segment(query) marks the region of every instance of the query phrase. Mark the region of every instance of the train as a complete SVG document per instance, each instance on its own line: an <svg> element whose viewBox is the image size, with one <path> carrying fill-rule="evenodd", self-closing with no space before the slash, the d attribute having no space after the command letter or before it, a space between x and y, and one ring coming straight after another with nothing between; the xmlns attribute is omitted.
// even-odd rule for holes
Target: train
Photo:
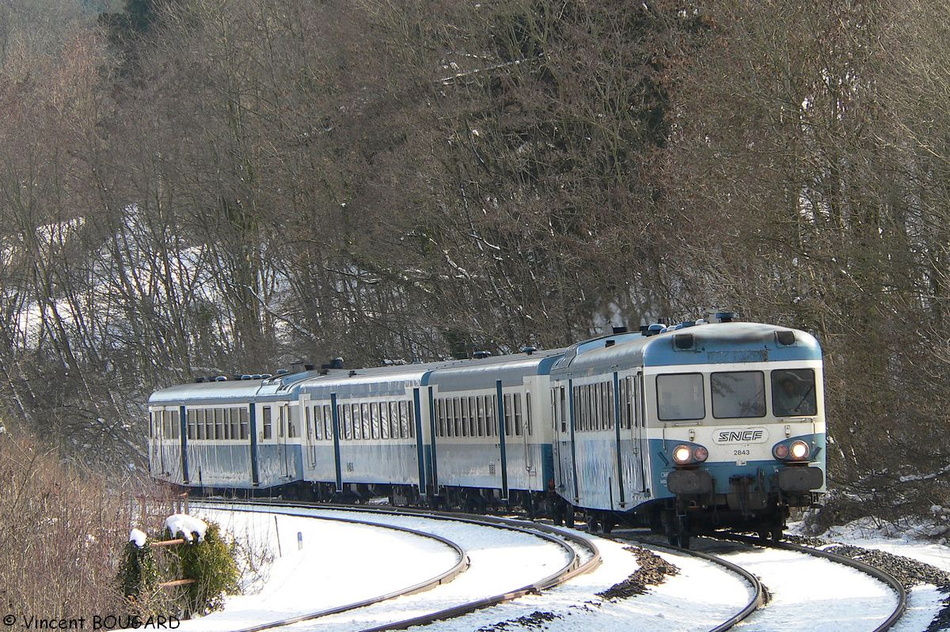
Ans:
<svg viewBox="0 0 950 632"><path fill-rule="evenodd" d="M656 323L636 331L621 330L551 351L526 347L511 355L479 353L468 359L350 369L338 362L270 375L217 376L157 390L149 398L149 467L152 478L196 492L238 495L275 495L319 501L387 499L394 505L427 505L477 511L516 506L572 527L579 511L591 530L608 531L619 523L648 527L685 548L693 535L724 529L758 533L763 538L780 539L791 510L815 505L826 490L826 438L821 347L813 335L790 327L739 321L733 313L720 313L670 326Z"/></svg>

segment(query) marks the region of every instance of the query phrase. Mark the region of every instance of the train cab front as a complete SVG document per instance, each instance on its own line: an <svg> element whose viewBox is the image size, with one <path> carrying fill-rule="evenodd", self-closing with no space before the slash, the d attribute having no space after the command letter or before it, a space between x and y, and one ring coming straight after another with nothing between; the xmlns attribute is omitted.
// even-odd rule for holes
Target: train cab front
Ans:
<svg viewBox="0 0 950 632"><path fill-rule="evenodd" d="M702 440L669 442L662 455L667 462L664 483L669 496L661 512L661 523L672 543L683 545L691 534L723 529L751 531L779 540L790 508L811 506L825 486L825 473L823 468L824 434L785 435L789 426L762 426L750 428L718 428L706 433Z"/></svg>

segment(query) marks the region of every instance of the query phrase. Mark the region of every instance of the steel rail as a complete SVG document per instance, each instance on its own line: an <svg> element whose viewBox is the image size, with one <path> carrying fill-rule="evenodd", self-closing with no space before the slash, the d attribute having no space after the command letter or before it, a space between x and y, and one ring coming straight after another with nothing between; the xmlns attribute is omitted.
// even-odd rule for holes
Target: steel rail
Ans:
<svg viewBox="0 0 950 632"><path fill-rule="evenodd" d="M768 592L759 579L753 574L740 566L711 554L703 552L656 542L646 537L640 537L632 535L619 535L615 536L605 535L604 537L635 542L651 549L668 551L677 554L700 558L722 567L742 578L751 586L753 595L749 602L728 619L714 627L708 632L726 632L747 618L761 606L768 602Z"/></svg>
<svg viewBox="0 0 950 632"><path fill-rule="evenodd" d="M785 542L764 541L757 538L735 534L714 534L714 539L731 540L754 546L787 550L824 558L837 563L851 567L868 575L889 586L897 595L898 605L891 613L873 632L885 632L891 629L900 619L906 611L907 603L907 595L904 587L899 580L881 569L848 557L811 547Z"/></svg>
<svg viewBox="0 0 950 632"><path fill-rule="evenodd" d="M457 617L555 587L581 574L591 571L599 566L602 560L599 551L594 543L581 535L539 523L531 523L503 517L443 512L433 510L384 506L362 506L253 499L236 503L240 506L268 508L296 508L312 510L326 510L389 515L459 522L495 528L502 528L537 537L558 546L567 553L568 562L548 576L514 590L483 598L438 611L361 630L360 632L379 632L385 630L399 630ZM246 629L238 632L254 632L298 622L289 620ZM589 557L585 562L577 553L578 549L587 551ZM301 620L308 620L331 614L327 613Z"/></svg>
<svg viewBox="0 0 950 632"><path fill-rule="evenodd" d="M410 586L359 601L239 629L233 632L256 632L286 626L364 607L402 596L410 595L426 591L449 582L469 568L470 560L466 552L457 544L440 536L405 527L343 517L314 516L303 513L297 514L280 512L284 515L368 526L395 531L437 541L453 550L457 558L456 563L449 569L433 577ZM225 501L192 501L197 503L199 507L221 511L256 512L262 509L287 508L284 504L274 503L268 504ZM300 509L313 508L300 506Z"/></svg>

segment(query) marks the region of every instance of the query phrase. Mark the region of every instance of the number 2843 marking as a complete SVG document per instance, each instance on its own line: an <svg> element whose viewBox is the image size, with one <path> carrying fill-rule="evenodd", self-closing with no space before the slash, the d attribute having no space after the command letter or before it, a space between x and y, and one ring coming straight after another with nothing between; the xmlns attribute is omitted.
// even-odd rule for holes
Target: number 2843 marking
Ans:
<svg viewBox="0 0 950 632"><path fill-rule="evenodd" d="M748 449L735 449L734 452L734 456L749 456L750 454L750 450Z"/></svg>

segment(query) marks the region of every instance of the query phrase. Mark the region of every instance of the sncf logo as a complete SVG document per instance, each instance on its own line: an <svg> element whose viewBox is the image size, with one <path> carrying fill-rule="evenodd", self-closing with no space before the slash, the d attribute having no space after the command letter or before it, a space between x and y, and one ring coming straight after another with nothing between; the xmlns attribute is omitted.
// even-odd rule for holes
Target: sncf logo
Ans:
<svg viewBox="0 0 950 632"><path fill-rule="evenodd" d="M767 431L763 428L744 428L740 429L721 429L715 432L713 437L714 443L719 444L756 443L763 443L767 441L768 437Z"/></svg>

